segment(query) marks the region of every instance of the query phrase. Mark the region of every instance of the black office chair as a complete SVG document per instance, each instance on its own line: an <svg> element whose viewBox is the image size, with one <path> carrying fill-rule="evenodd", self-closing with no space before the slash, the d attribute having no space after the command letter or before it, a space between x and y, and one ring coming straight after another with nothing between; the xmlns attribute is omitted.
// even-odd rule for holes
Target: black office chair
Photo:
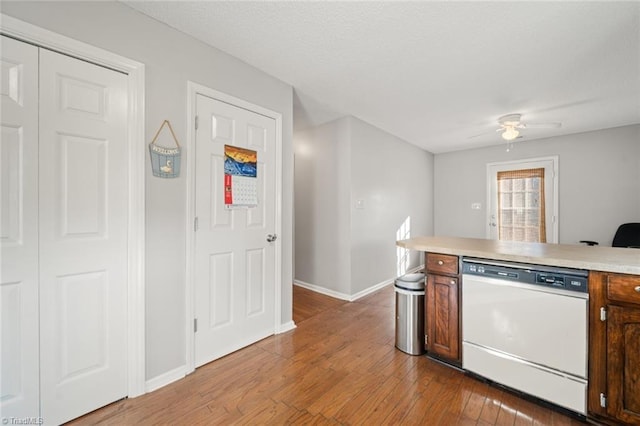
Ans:
<svg viewBox="0 0 640 426"><path fill-rule="evenodd" d="M613 239L612 247L637 248L640 248L640 223L626 223L619 226ZM598 245L598 242L589 240L582 240L579 242L591 246Z"/></svg>
<svg viewBox="0 0 640 426"><path fill-rule="evenodd" d="M640 248L640 223L626 223L621 225L620 225L613 239L612 247L619 247Z"/></svg>

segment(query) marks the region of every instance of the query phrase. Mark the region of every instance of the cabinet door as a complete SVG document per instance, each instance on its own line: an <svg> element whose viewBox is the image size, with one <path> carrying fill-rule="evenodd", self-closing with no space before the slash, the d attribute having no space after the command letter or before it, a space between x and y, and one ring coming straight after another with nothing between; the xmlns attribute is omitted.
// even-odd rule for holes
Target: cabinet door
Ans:
<svg viewBox="0 0 640 426"><path fill-rule="evenodd" d="M640 309L610 306L607 333L607 351L608 361L607 366L609 402L607 411L609 415L626 423L640 424Z"/></svg>
<svg viewBox="0 0 640 426"><path fill-rule="evenodd" d="M427 322L427 350L433 354L438 355L453 360L459 361L459 332L458 309L458 278L429 274L427 280L426 314Z"/></svg>

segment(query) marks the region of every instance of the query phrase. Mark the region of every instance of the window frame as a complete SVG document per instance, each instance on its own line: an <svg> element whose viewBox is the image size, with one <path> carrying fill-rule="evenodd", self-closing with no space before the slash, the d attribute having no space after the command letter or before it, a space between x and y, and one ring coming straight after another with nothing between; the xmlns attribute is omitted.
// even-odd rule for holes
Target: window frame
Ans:
<svg viewBox="0 0 640 426"><path fill-rule="evenodd" d="M498 211L497 176L498 172L514 170L544 168L545 180L545 210L546 243L558 243L559 236L558 229L559 222L558 217L558 156L552 156L546 157L487 163L486 169L487 173L486 184L487 182L486 207L486 239L499 240L498 234L497 219Z"/></svg>

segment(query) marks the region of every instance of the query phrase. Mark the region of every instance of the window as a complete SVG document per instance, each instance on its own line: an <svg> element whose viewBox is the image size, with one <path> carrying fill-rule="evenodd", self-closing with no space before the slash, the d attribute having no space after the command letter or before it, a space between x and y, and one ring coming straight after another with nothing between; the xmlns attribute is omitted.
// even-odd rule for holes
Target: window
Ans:
<svg viewBox="0 0 640 426"><path fill-rule="evenodd" d="M544 187L544 167L535 169L527 169L503 171L497 173L498 209L497 219L498 235L499 240L535 242L546 242Z"/></svg>
<svg viewBox="0 0 640 426"><path fill-rule="evenodd" d="M396 246L397 254L397 266L396 276L400 276L404 275L407 271L409 266L410 260L410 250L402 247ZM403 240L411 238L411 220L409 215L400 226L396 233L396 240Z"/></svg>
<svg viewBox="0 0 640 426"><path fill-rule="evenodd" d="M550 157L487 164L487 238L511 241L540 242L558 243L557 204L557 157Z"/></svg>

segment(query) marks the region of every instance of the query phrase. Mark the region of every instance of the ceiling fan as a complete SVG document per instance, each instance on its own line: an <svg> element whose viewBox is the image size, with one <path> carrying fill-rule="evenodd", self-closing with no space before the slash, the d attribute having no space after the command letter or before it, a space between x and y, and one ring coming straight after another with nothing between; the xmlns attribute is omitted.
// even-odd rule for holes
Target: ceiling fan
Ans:
<svg viewBox="0 0 640 426"><path fill-rule="evenodd" d="M495 132L500 132L503 139L510 141L520 137L520 130L530 128L561 128L561 122L538 123L525 122L521 121L522 114L514 113L516 114L508 114L501 117L498 120L499 127Z"/></svg>

